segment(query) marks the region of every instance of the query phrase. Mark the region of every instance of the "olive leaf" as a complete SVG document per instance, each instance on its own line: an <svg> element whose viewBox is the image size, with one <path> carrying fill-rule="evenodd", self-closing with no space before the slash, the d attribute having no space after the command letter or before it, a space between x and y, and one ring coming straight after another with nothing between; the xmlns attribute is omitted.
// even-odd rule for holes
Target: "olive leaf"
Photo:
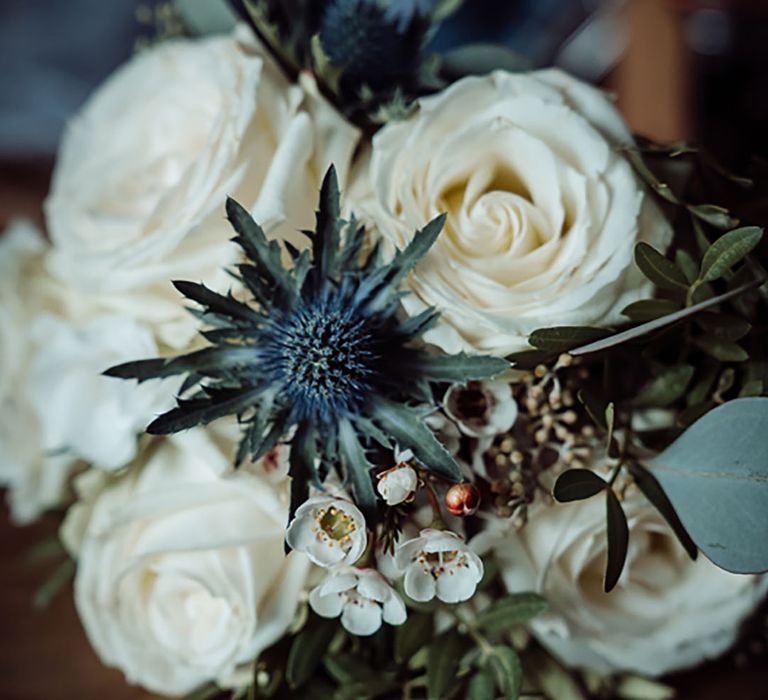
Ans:
<svg viewBox="0 0 768 700"><path fill-rule="evenodd" d="M607 486L606 481L593 472L587 469L570 469L560 474L553 488L553 496L558 502L563 503L587 499L604 490Z"/></svg>
<svg viewBox="0 0 768 700"><path fill-rule="evenodd" d="M750 226L736 229L726 233L710 245L703 258L699 278L703 282L711 282L719 278L747 255L759 242L764 232L758 227Z"/></svg>
<svg viewBox="0 0 768 700"><path fill-rule="evenodd" d="M683 272L672 262L650 245L644 242L638 242L635 248L635 262L647 278L660 288L670 290L687 290L688 282Z"/></svg>
<svg viewBox="0 0 768 700"><path fill-rule="evenodd" d="M629 532L626 517L619 501L613 490L609 488L606 492L607 553L604 580L604 592L609 592L614 588L619 579L625 563L628 547Z"/></svg>

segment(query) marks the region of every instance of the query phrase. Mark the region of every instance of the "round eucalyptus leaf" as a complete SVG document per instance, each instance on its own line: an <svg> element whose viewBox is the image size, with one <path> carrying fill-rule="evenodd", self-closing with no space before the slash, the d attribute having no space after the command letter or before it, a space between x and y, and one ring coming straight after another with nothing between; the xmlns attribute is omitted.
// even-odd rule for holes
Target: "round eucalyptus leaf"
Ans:
<svg viewBox="0 0 768 700"><path fill-rule="evenodd" d="M735 573L756 573L768 570L768 397L751 397L733 400L707 413L694 423L669 447L649 463L652 472L664 490L688 533L704 554L719 567Z"/></svg>

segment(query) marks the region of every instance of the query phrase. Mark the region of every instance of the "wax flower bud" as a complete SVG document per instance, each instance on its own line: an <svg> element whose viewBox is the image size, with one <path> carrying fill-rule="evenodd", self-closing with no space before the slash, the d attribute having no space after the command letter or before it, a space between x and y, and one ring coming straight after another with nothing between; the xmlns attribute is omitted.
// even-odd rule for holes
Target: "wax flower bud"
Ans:
<svg viewBox="0 0 768 700"><path fill-rule="evenodd" d="M476 487L469 483L462 483L460 484L455 484L449 488L445 496L445 505L447 509L452 515L459 516L464 516L473 515L477 510L480 504L480 496Z"/></svg>

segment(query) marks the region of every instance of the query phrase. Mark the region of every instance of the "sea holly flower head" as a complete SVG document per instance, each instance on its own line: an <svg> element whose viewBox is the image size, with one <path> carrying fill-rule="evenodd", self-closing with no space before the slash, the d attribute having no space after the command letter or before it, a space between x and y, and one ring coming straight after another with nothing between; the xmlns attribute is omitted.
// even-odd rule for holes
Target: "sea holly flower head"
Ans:
<svg viewBox="0 0 768 700"><path fill-rule="evenodd" d="M483 575L484 570L482 561L466 544L458 535L449 531L432 529L423 529L418 537L402 543L396 548L395 559L398 568L405 573L404 583L406 595L419 602L426 602L436 597L445 603L456 603L467 600L472 597Z"/></svg>
<svg viewBox="0 0 768 700"><path fill-rule="evenodd" d="M106 375L144 380L181 374L187 375L177 407L158 417L147 429L152 434L172 434L229 415L236 415L244 433L236 457L238 464L248 457L255 462L281 441L290 445L291 515L309 496L310 482L320 489L331 470L339 471L350 485L354 499L367 518L377 518L377 500L368 456L375 442L390 450L393 442L411 450L417 459L436 475L454 484L463 478L457 463L424 422L426 413L435 405L436 385L495 376L509 367L507 360L484 356L450 355L425 350L419 336L438 319L433 308L404 321L400 315L400 284L433 244L442 228L445 216L439 216L417 232L408 246L384 263L376 249L363 255L364 231L353 221L342 221L336 172L331 166L322 184L316 230L305 232L311 245L301 252L286 242L270 241L248 212L233 200L227 201L227 214L248 261L236 266L235 274L251 298L243 301L191 282L174 282L178 290L201 307L193 311L207 327L202 333L211 345L175 359L158 358L127 363L107 370ZM284 266L286 253L293 265Z"/></svg>
<svg viewBox="0 0 768 700"><path fill-rule="evenodd" d="M352 564L360 558L367 546L367 535L365 519L359 509L349 501L338 498L320 496L309 499L299 507L286 532L286 542L293 549L305 552L311 561L322 567L330 567L342 564Z"/></svg>
<svg viewBox="0 0 768 700"><path fill-rule="evenodd" d="M398 594L376 569L341 567L330 573L322 583L310 592L309 599L310 606L318 615L328 618L341 617L341 624L350 633L361 636L371 635L381 627L382 621L394 625L403 624L407 617L405 605Z"/></svg>

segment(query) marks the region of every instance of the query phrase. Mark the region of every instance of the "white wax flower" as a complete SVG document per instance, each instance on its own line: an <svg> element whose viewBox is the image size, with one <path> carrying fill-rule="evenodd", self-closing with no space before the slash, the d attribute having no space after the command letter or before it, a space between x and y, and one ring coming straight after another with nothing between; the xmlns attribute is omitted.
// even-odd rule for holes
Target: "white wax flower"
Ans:
<svg viewBox="0 0 768 700"><path fill-rule="evenodd" d="M222 269L238 260L239 249L229 242L233 232L223 213L227 194L242 203L271 236L284 237L301 247L306 241L296 230L311 226L321 177L334 161L342 183L359 133L336 113L319 94L310 75L302 78L301 85L292 84L244 25L232 34L192 39L171 39L136 54L96 91L64 133L45 210L54 250L48 265L59 278L95 293L114 311L150 324L161 341L172 348L184 348L194 336L198 323L185 309L186 303L169 282L173 279L190 279L225 292L233 281Z"/></svg>
<svg viewBox="0 0 768 700"><path fill-rule="evenodd" d="M464 350L502 355L527 348L527 336L536 328L563 325L606 325L620 320L623 307L651 293L652 287L633 263L633 248L641 240L664 250L671 239L671 227L616 146L630 144L633 138L607 95L555 69L525 73L494 72L486 76L463 78L438 94L420 99L419 108L407 119L389 123L374 135L368 160L357 165L347 205L390 246L404 249L418 229L440 212L448 213L444 231L406 282L414 293L402 301L411 316L432 305L441 311L439 322L425 334L426 340L449 352Z"/></svg>
<svg viewBox="0 0 768 700"><path fill-rule="evenodd" d="M488 381L473 381L464 385L454 384L447 390L444 400L444 407L447 413L456 423L461 431L466 435L477 438L497 435L511 429L518 417L518 407L513 397L511 383L505 380L490 380Z"/></svg>
<svg viewBox="0 0 768 700"><path fill-rule="evenodd" d="M422 530L418 537L401 543L396 547L395 560L398 568L405 573L404 585L406 594L416 601L425 602L436 597L445 603L455 603L467 600L472 597L483 575L483 565L481 560L466 544L460 537L452 532L427 528Z"/></svg>
<svg viewBox="0 0 768 700"><path fill-rule="evenodd" d="M157 693L183 696L205 682L225 682L283 635L292 621L309 572L308 558L298 552L284 555L284 525L287 514L287 492L246 471L232 472L229 459L214 444L205 430L196 429L172 438L157 439L132 469L119 478L93 470L78 478L79 502L70 509L61 531L62 539L78 560L74 598L90 641L104 663L121 669L129 680Z"/></svg>
<svg viewBox="0 0 768 700"><path fill-rule="evenodd" d="M607 594L601 589L606 550L605 498L597 497L571 504L535 505L529 509L529 523L520 531L509 530L500 520L479 536L495 542L495 552L503 580L510 592L536 590L548 599L548 611L532 620L530 627L536 638L566 665L604 673L628 671L655 676L700 663L721 654L733 644L742 621L753 610L768 589L768 577L737 575L722 571L701 555L692 562L661 515L635 488L630 488L623 503L629 526L629 547L625 567L615 589ZM499 527L503 534L491 534Z"/></svg>
<svg viewBox="0 0 768 700"><path fill-rule="evenodd" d="M415 470L405 462L399 460L397 465L377 475L377 489L380 495L384 498L387 505L392 506L400 504L412 498L418 486L418 477Z"/></svg>
<svg viewBox="0 0 768 700"><path fill-rule="evenodd" d="M286 541L291 548L306 553L313 563L323 567L330 567L342 564L353 564L364 553L367 543L366 523L363 515L357 507L349 501L339 498L324 496L317 496L307 500L298 509L286 532Z"/></svg>
<svg viewBox="0 0 768 700"><path fill-rule="evenodd" d="M342 567L331 571L323 582L311 591L309 598L310 607L321 617L332 618L341 616L341 624L350 633L361 636L371 635L381 627L382 621L392 625L399 625L405 622L407 616L404 603L398 594L377 570L349 567Z"/></svg>

